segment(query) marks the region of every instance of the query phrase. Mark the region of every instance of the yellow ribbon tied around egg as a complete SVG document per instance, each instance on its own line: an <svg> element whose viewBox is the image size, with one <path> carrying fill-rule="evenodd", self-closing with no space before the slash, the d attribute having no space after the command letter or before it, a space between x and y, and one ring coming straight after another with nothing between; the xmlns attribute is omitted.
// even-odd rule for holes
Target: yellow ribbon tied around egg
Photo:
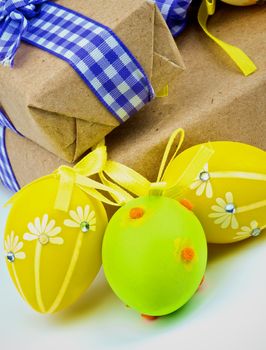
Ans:
<svg viewBox="0 0 266 350"><path fill-rule="evenodd" d="M62 166L53 173L37 180L26 186L9 200L7 204L11 206L6 225L4 246L7 264L10 275L17 289L23 298L37 311L44 313L54 313L72 304L89 286L93 281L101 266L101 252L102 240L108 221L106 212L102 203L118 206L129 200L131 196L117 186L108 187L88 177L96 174L102 170L107 158L105 145L100 145L73 167ZM116 200L111 200L100 192L111 193Z"/></svg>
<svg viewBox="0 0 266 350"><path fill-rule="evenodd" d="M247 76L255 72L257 68L251 59L240 49L221 40L216 37L210 33L207 27L208 18L215 13L216 4L216 0L203 0L200 7L198 14L198 20L200 25L208 37L212 39L216 44L220 46L235 63L245 76Z"/></svg>
<svg viewBox="0 0 266 350"><path fill-rule="evenodd" d="M183 171L177 175L174 184L169 185L166 181L162 181L167 163L169 167L175 158L183 143L185 134L183 129L179 128L174 131L170 137L163 156L156 182L151 182L140 174L128 167L120 163L110 160L108 160L103 168L103 171L99 174L103 183L111 188L114 184L106 178L105 174L110 178L128 191L138 196L153 195L162 195L167 197L176 199L181 198L184 191L191 183L198 174L200 170L213 154L214 152L210 144L202 145L197 152L191 159L189 163ZM177 147L174 152L168 163L169 156L173 147Z"/></svg>

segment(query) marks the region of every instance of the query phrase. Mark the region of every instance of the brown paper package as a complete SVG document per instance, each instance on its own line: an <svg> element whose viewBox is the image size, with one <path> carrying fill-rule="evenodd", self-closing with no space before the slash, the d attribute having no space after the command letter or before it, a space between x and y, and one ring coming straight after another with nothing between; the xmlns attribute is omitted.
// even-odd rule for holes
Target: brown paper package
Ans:
<svg viewBox="0 0 266 350"><path fill-rule="evenodd" d="M210 23L210 30L219 37L240 47L254 60L259 69L255 74L245 78L223 52L205 37L195 22L177 40L187 68L175 85L171 85L169 97L154 102L147 107L133 119L114 131L107 139L109 157L114 160L122 162L140 172L152 181L155 179L166 142L171 132L178 127L183 127L186 131L186 138L184 148L195 144L213 140L233 140L251 144L266 150L266 100L265 96L266 86L266 8L258 6L240 9L229 6L222 6ZM12 166L21 186L25 185L34 179L50 172L62 164L61 160L30 141L22 138L11 132L7 132L7 147Z"/></svg>
<svg viewBox="0 0 266 350"><path fill-rule="evenodd" d="M0 102L14 125L22 134L39 145L69 162L73 162L77 159L92 146L119 125L118 121L100 102L89 88L72 68L64 61L40 49L22 43L16 56L14 69L0 67ZM177 77L184 69L183 62L173 39L157 7L152 3L145 0L59 0L58 3L94 19L110 27L128 47L143 67L154 88L155 92L158 92L173 79Z"/></svg>

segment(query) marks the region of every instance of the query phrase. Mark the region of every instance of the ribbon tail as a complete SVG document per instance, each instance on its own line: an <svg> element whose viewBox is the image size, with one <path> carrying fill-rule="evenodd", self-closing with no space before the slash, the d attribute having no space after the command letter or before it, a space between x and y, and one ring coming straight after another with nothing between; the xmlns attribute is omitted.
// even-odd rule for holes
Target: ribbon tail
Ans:
<svg viewBox="0 0 266 350"><path fill-rule="evenodd" d="M215 6L215 2L209 4L208 0L203 0L200 7L198 14L198 21L201 27L208 37L212 39L215 43L221 47L234 62L242 72L246 76L247 76L255 72L257 69L256 65L253 62L242 50L219 39L214 36L208 31L207 27L207 23L209 15L214 13Z"/></svg>
<svg viewBox="0 0 266 350"><path fill-rule="evenodd" d="M144 196L148 194L150 187L151 183L144 177L132 169L124 165L117 162L112 161L108 160L106 164L104 169L104 173L108 175L111 179L130 192L138 196Z"/></svg>
<svg viewBox="0 0 266 350"><path fill-rule="evenodd" d="M96 146L97 147L80 161L80 162L75 165L73 169L79 173L81 175L86 176L90 176L98 173L101 172L107 160L107 154L106 147L104 143L100 143L100 144Z"/></svg>
<svg viewBox="0 0 266 350"><path fill-rule="evenodd" d="M0 64L4 66L13 67L14 65L14 59L21 42L22 35L27 27L28 23L27 19L23 15L18 12L14 11L11 15L16 16L16 20L10 19L12 18L7 18L2 27L0 31Z"/></svg>
<svg viewBox="0 0 266 350"><path fill-rule="evenodd" d="M210 144L206 145L202 145L198 151L189 163L185 170L183 172L177 179L174 185L166 189L164 193L165 196L177 199L181 197L183 193L195 179L203 168L206 163L207 163L214 153L214 150Z"/></svg>
<svg viewBox="0 0 266 350"><path fill-rule="evenodd" d="M102 172L98 174L100 175L99 176L101 180L101 181L104 185L109 187L116 191L118 193L114 193L110 192L110 194L114 199L117 203L126 203L133 199L134 197L124 190L119 186L108 180L105 176L103 172Z"/></svg>

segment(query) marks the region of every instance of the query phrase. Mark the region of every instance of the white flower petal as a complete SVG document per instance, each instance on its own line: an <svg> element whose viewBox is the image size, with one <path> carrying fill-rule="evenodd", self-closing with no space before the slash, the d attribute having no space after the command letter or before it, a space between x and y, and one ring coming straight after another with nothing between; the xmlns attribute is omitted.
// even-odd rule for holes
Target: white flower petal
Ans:
<svg viewBox="0 0 266 350"><path fill-rule="evenodd" d="M76 222L69 219L67 219L64 221L64 225L70 227L80 227L80 225Z"/></svg>
<svg viewBox="0 0 266 350"><path fill-rule="evenodd" d="M227 203L233 203L234 199L233 201L233 194L231 192L227 192L225 195L225 196Z"/></svg>
<svg viewBox="0 0 266 350"><path fill-rule="evenodd" d="M41 228L41 232L45 232L46 227L48 222L48 215L46 214L43 216Z"/></svg>
<svg viewBox="0 0 266 350"><path fill-rule="evenodd" d="M26 255L24 252L17 252L19 253L15 253L15 258L20 259L25 259Z"/></svg>
<svg viewBox="0 0 266 350"><path fill-rule="evenodd" d="M225 208L225 207L227 203L221 198L218 198L217 197L216 202L220 207Z"/></svg>
<svg viewBox="0 0 266 350"><path fill-rule="evenodd" d="M241 231L243 231L243 233L248 233L252 230L249 229L251 228L247 226L243 226L242 228L241 226Z"/></svg>
<svg viewBox="0 0 266 350"><path fill-rule="evenodd" d="M84 209L84 221L87 221L88 220L88 216L90 212L90 206L88 205L86 205Z"/></svg>
<svg viewBox="0 0 266 350"><path fill-rule="evenodd" d="M224 229L228 228L230 224L231 220L231 216L230 218L229 214L221 224L221 228Z"/></svg>
<svg viewBox="0 0 266 350"><path fill-rule="evenodd" d="M210 181L207 181L206 188L206 194L207 198L211 198L213 197L213 193L212 186Z"/></svg>
<svg viewBox="0 0 266 350"><path fill-rule="evenodd" d="M88 217L87 221L90 222L95 216L95 211L91 211Z"/></svg>
<svg viewBox="0 0 266 350"><path fill-rule="evenodd" d="M207 162L203 168L204 171L207 172L208 172L209 168L209 166Z"/></svg>
<svg viewBox="0 0 266 350"><path fill-rule="evenodd" d="M53 237L49 239L50 243L58 245L62 245L64 243L64 239L61 237Z"/></svg>
<svg viewBox="0 0 266 350"><path fill-rule="evenodd" d="M4 243L4 247L7 252L9 250L9 246L7 242L7 240L5 240Z"/></svg>
<svg viewBox="0 0 266 350"><path fill-rule="evenodd" d="M238 235L234 237L233 240L243 240L245 238L249 237L249 235L246 235L242 234L244 235L240 235L236 234Z"/></svg>
<svg viewBox="0 0 266 350"><path fill-rule="evenodd" d="M210 208L214 211L220 213L226 213L225 209L219 206L215 205L214 205Z"/></svg>
<svg viewBox="0 0 266 350"><path fill-rule="evenodd" d="M256 229L257 227L258 229L258 222L255 220L253 220L250 225L252 230Z"/></svg>
<svg viewBox="0 0 266 350"><path fill-rule="evenodd" d="M41 223L40 219L38 216L36 219L35 217L34 224L36 229L39 234L42 232Z"/></svg>
<svg viewBox="0 0 266 350"><path fill-rule="evenodd" d="M237 220L234 214L232 217L231 224L231 228L234 229L238 229L239 227L238 221Z"/></svg>
<svg viewBox="0 0 266 350"><path fill-rule="evenodd" d="M77 207L77 212L79 219L80 222L84 221L84 218L83 211L82 207L78 206L80 207Z"/></svg>
<svg viewBox="0 0 266 350"><path fill-rule="evenodd" d="M10 236L8 235L6 240L6 244L7 250L10 250L11 246L10 241Z"/></svg>
<svg viewBox="0 0 266 350"><path fill-rule="evenodd" d="M217 224L220 224L224 222L224 221L228 219L226 218L229 218L229 225L230 223L230 214L226 214L222 216L214 221L216 225Z"/></svg>
<svg viewBox="0 0 266 350"><path fill-rule="evenodd" d="M24 240L31 241L38 239L38 235L36 235L29 233L25 233L23 237Z"/></svg>
<svg viewBox="0 0 266 350"><path fill-rule="evenodd" d="M16 247L19 241L19 237L17 236L15 236L13 242L12 247L13 245L12 249L13 247L13 252Z"/></svg>
<svg viewBox="0 0 266 350"><path fill-rule="evenodd" d="M239 232L237 232L236 235L239 236L248 236L248 233L241 231Z"/></svg>
<svg viewBox="0 0 266 350"><path fill-rule="evenodd" d="M23 247L23 242L18 242L20 243L17 243L16 247L14 244L13 252L15 253L22 249Z"/></svg>
<svg viewBox="0 0 266 350"><path fill-rule="evenodd" d="M30 232L31 233L35 235L39 235L39 233L35 226L34 227L33 223L30 222L28 225L28 228Z"/></svg>
<svg viewBox="0 0 266 350"><path fill-rule="evenodd" d="M224 212L222 213L210 213L208 216L208 217L213 218L217 218L222 217L228 214Z"/></svg>
<svg viewBox="0 0 266 350"><path fill-rule="evenodd" d="M57 235L62 231L61 227L55 227L55 228L48 232L47 231L47 235L50 237L53 237Z"/></svg>
<svg viewBox="0 0 266 350"><path fill-rule="evenodd" d="M80 220L77 214L74 210L70 210L69 213L70 217L75 221L78 223L80 223Z"/></svg>
<svg viewBox="0 0 266 350"><path fill-rule="evenodd" d="M91 225L95 225L96 223L96 218L93 218L93 219L89 221L90 226Z"/></svg>
<svg viewBox="0 0 266 350"><path fill-rule="evenodd" d="M56 223L55 220L51 220L47 225L44 231L42 232L47 234L51 231L52 231L55 226Z"/></svg>
<svg viewBox="0 0 266 350"><path fill-rule="evenodd" d="M197 197L198 196L201 196L203 193L205 189L206 185L205 181L204 183L203 181L200 186L198 188L196 192Z"/></svg>
<svg viewBox="0 0 266 350"><path fill-rule="evenodd" d="M190 189L194 190L199 187L202 183L202 181L200 180L196 180L198 181L194 181L190 186Z"/></svg>

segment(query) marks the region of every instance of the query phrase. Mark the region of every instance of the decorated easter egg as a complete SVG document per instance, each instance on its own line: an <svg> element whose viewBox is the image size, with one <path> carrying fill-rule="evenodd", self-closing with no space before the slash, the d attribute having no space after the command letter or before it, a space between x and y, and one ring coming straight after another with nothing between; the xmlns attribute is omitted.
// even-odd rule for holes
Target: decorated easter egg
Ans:
<svg viewBox="0 0 266 350"><path fill-rule="evenodd" d="M135 199L129 202L117 211L108 224L103 243L103 265L106 277L112 289L124 303L142 314L157 316L168 314L178 309L190 299L196 291L205 272L207 256L207 250L205 234L199 221L193 213L174 200L166 197L156 196L148 196Z"/></svg>
<svg viewBox="0 0 266 350"><path fill-rule="evenodd" d="M258 0L221 0L224 2L231 5L238 6L250 6L258 3L260 1Z"/></svg>
<svg viewBox="0 0 266 350"><path fill-rule="evenodd" d="M182 194L184 198L190 202L193 207L194 212L202 223L208 242L219 243L225 243L236 242L249 237L257 237L266 227L266 153L262 150L252 146L236 142L221 142L211 142L214 153L208 162L200 172L197 177ZM175 182L178 177L191 162L193 158L199 150L200 144L186 150L175 158L169 165L164 174L164 180L170 185Z"/></svg>
<svg viewBox="0 0 266 350"><path fill-rule="evenodd" d="M12 204L5 229L4 246L7 265L11 278L22 297L37 311L44 313L53 313L66 307L73 303L90 285L99 271L101 264L101 251L103 234L107 224L106 212L101 202L89 196L74 184L69 210L66 212L53 209L59 181L56 177L51 175L26 187L16 197Z"/></svg>

